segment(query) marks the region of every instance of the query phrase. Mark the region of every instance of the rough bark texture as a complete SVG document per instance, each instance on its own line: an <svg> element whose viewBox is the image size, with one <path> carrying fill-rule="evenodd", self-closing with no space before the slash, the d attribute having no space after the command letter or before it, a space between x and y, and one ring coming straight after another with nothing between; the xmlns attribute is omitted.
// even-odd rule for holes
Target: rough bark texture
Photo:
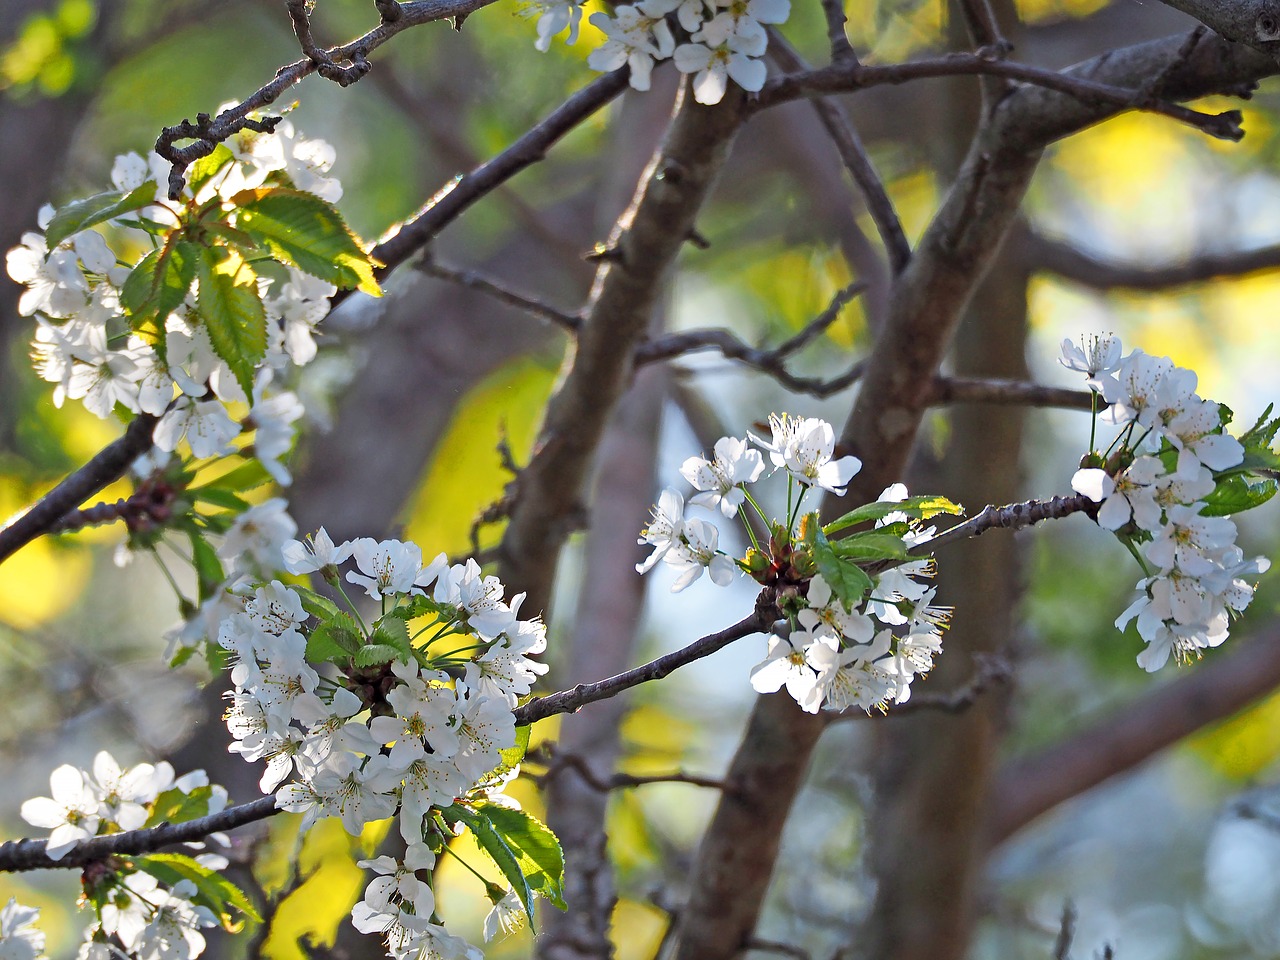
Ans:
<svg viewBox="0 0 1280 960"><path fill-rule="evenodd" d="M607 421L631 378L634 348L646 331L654 306L673 262L692 231L698 213L726 157L731 142L744 117L744 99L739 90L712 107L699 105L686 95L679 101L669 134L647 170L633 204L619 221L604 251L581 333L566 357L559 384L548 405L532 459L520 475L518 495L499 552L499 574L510 590L527 592L529 612L547 611L559 551L581 509L578 499Z"/></svg>
<svg viewBox="0 0 1280 960"><path fill-rule="evenodd" d="M1085 103L1051 91L1022 87L1004 98L973 144L948 195L895 286L887 325L870 357L860 394L841 438L865 464L847 492L846 505L872 500L888 484L901 476L927 401L928 385L943 358L963 310L1014 219L1042 149L1052 141L1112 115L1116 108ZM703 842L679 936L678 960L710 960L735 956L756 923L783 824L821 729L812 718L801 719L794 704L778 705L776 696L760 699L727 776L740 792L722 800ZM1275 72L1275 65L1257 52L1208 37L1183 64L1175 64L1184 38L1176 37L1110 53L1075 69L1083 75L1110 83L1135 87L1168 69L1161 93L1180 98L1232 86ZM760 854L734 874L724 870L743 856L740 845Z"/></svg>

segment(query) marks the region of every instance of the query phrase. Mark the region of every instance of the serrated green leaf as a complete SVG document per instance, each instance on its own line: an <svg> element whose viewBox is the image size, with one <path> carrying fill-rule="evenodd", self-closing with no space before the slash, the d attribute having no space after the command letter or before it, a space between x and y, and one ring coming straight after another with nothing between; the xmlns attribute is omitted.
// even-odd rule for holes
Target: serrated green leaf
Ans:
<svg viewBox="0 0 1280 960"><path fill-rule="evenodd" d="M197 246L184 241L177 241L150 252L134 267L122 286L120 298L121 304L129 314L131 329L154 346L165 360L165 322L170 314L183 303L189 292L196 273Z"/></svg>
<svg viewBox="0 0 1280 960"><path fill-rule="evenodd" d="M450 617L456 612L456 607L436 602L430 595L417 595L402 601L385 615L406 621L410 621L429 614L443 614Z"/></svg>
<svg viewBox="0 0 1280 960"><path fill-rule="evenodd" d="M290 584L290 588L299 595L304 609L308 613L322 621L338 616L341 612L339 607L332 601L306 587L296 584Z"/></svg>
<svg viewBox="0 0 1280 960"><path fill-rule="evenodd" d="M880 530L857 533L830 543L831 547L839 558L860 563L865 563L888 559L895 560L905 560L909 558L908 547L901 537L884 533Z"/></svg>
<svg viewBox="0 0 1280 960"><path fill-rule="evenodd" d="M51 250L68 237L80 231L136 210L154 203L157 189L154 181L147 181L133 191L109 191L76 201L59 209L52 218L46 230L46 243Z"/></svg>
<svg viewBox="0 0 1280 960"><path fill-rule="evenodd" d="M839 598L847 610L856 610L861 604L863 599L872 586L871 578L857 565L840 557L834 552L832 545L820 528L816 533L813 545L813 556L819 572L830 587L834 595Z"/></svg>
<svg viewBox="0 0 1280 960"><path fill-rule="evenodd" d="M941 496L918 496L897 502L879 501L858 507L834 521L824 526L822 531L829 535L860 523L881 519L893 513L903 513L912 518L926 520L940 514L962 515L964 511L962 507Z"/></svg>
<svg viewBox="0 0 1280 960"><path fill-rule="evenodd" d="M255 368L265 355L267 343L267 325L265 308L257 288L257 276L250 265L236 252L222 248L203 248L198 262L197 274L199 279L197 310L216 354L227 363L247 397L252 395Z"/></svg>
<svg viewBox="0 0 1280 960"><path fill-rule="evenodd" d="M196 887L196 893L192 900L195 904L207 907L218 918L224 929L235 933L243 925L235 921L232 910L256 922L263 921L255 907L243 891L216 871L203 866L187 855L171 853L157 853L134 858L134 864L171 888L183 880L190 880Z"/></svg>
<svg viewBox="0 0 1280 960"><path fill-rule="evenodd" d="M376 645L384 645L394 648L399 654L398 659L407 663L413 658L412 646L408 631L407 622L401 618L389 615L383 617L375 623L369 642Z"/></svg>
<svg viewBox="0 0 1280 960"><path fill-rule="evenodd" d="M441 812L447 821L461 822L472 832L479 847L498 868L520 899L532 924L534 914L532 902L533 894L522 867L522 857L511 847L486 814L470 807L456 804Z"/></svg>
<svg viewBox="0 0 1280 960"><path fill-rule="evenodd" d="M231 150L224 144L218 144L210 154L197 160L188 167L187 178L193 193L199 193L200 188L228 164L234 160L234 156Z"/></svg>
<svg viewBox="0 0 1280 960"><path fill-rule="evenodd" d="M373 274L376 265L347 226L336 207L312 193L279 187L243 191L232 198L237 207L236 225L272 252L273 256L302 270L343 288L356 288L373 296L381 296L381 291Z"/></svg>
<svg viewBox="0 0 1280 960"><path fill-rule="evenodd" d="M312 662L335 662L356 655L363 647L363 635L353 618L344 612L338 611L313 629L307 639L305 658ZM303 598L304 608L307 600Z"/></svg>
<svg viewBox="0 0 1280 960"><path fill-rule="evenodd" d="M477 812L486 817L518 859L519 866L531 889L562 910L567 909L563 899L563 884L564 862L562 849L555 834L541 821L524 811L481 800L474 805Z"/></svg>
<svg viewBox="0 0 1280 960"><path fill-rule="evenodd" d="M198 599L201 604L214 595L226 578L220 561L213 548L197 530L188 530L188 535L193 551L193 561L198 577Z"/></svg>
<svg viewBox="0 0 1280 960"><path fill-rule="evenodd" d="M256 254L260 252L261 248L251 235L219 221L203 223L202 228L208 233L220 239L227 245L238 248L242 253Z"/></svg>
<svg viewBox="0 0 1280 960"><path fill-rule="evenodd" d="M1266 479L1252 482L1242 475L1234 475L1219 481L1214 491L1204 499L1206 504L1199 515L1208 517L1233 515L1260 506L1275 496L1280 485L1273 479Z"/></svg>
<svg viewBox="0 0 1280 960"><path fill-rule="evenodd" d="M396 647L386 644L365 644L355 653L353 659L356 666L367 667L385 664L400 658L401 653Z"/></svg>
<svg viewBox="0 0 1280 960"><path fill-rule="evenodd" d="M193 788L189 793L175 787L161 793L150 805L151 811L144 826L151 827L163 823L179 823L205 816L209 813L209 800L212 794L212 787L206 785ZM183 648L194 651L194 647Z"/></svg>
<svg viewBox="0 0 1280 960"><path fill-rule="evenodd" d="M499 782L509 773L522 763L527 752L532 728L528 725L516 727L516 739L513 746L500 750L501 760L495 768L481 777L478 783L482 785Z"/></svg>

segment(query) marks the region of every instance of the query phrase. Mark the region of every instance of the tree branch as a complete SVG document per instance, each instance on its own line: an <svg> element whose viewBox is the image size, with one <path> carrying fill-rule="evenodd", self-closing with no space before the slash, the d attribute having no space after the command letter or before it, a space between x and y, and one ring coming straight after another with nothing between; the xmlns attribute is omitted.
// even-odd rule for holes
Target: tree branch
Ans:
<svg viewBox="0 0 1280 960"><path fill-rule="evenodd" d="M133 420L121 437L107 446L83 466L65 478L27 511L0 530L0 563L29 542L53 529L63 516L76 508L88 498L125 474L131 464L152 446L152 431L157 419L149 415L140 415Z"/></svg>
<svg viewBox="0 0 1280 960"><path fill-rule="evenodd" d="M911 250L900 220L884 185L846 113L837 103L825 98L816 98L810 103L835 146L849 174L862 193L869 213L885 246L892 275L899 274L910 258ZM784 71L797 74L810 68L778 30L770 28L769 54Z"/></svg>
<svg viewBox="0 0 1280 960"><path fill-rule="evenodd" d="M985 75L1009 78L1072 97L1086 106L1146 110L1188 124L1215 138L1237 141L1243 136L1240 112L1234 110L1214 115L1202 113L1144 92L1143 85L1128 88L1098 81L1071 71L1059 72L1017 62L991 59L978 54L956 53L894 65L874 66L837 64L803 73L787 75L766 83L759 94L756 106L761 109L800 98L850 92L884 84L899 84L919 79L963 75Z"/></svg>
<svg viewBox="0 0 1280 960"><path fill-rule="evenodd" d="M1124 289L1146 291L1162 291L1225 277L1238 277L1257 272L1280 269L1280 244L1248 250L1197 254L1178 264L1146 265L1118 262L1093 256L1068 243L1031 233L1025 252L1028 265L1035 269L1055 274L1066 280L1099 290Z"/></svg>
<svg viewBox="0 0 1280 960"><path fill-rule="evenodd" d="M1160 0L1166 5L1190 15L1227 39L1248 45L1274 59L1280 56L1280 4L1272 0Z"/></svg>
<svg viewBox="0 0 1280 960"><path fill-rule="evenodd" d="M992 378L951 377L940 376L935 378L933 394L929 400L930 405L945 405L957 403L971 403L1092 410L1094 401L1092 392L1050 386L1016 380Z"/></svg>
<svg viewBox="0 0 1280 960"><path fill-rule="evenodd" d="M243 129L271 130L280 117L255 121L248 118L248 113L268 106L294 85L326 64L331 77L341 83L338 73L342 72L348 84L368 72L368 54L405 29L440 20L463 18L494 0L409 0L398 4L399 14L388 18L389 5L383 4L378 8L383 18L379 25L362 36L343 45L322 51L315 47L305 15L301 14L303 26L298 38L308 58L279 68L274 78L245 100L212 118L207 114L199 114L194 124L186 120L162 130L155 144L156 152L172 164L168 185L170 199L177 199L185 185L185 171L190 164L212 153L216 146ZM300 27L294 8L303 6L295 0L287 0L296 33ZM179 140L196 141L184 147L174 146ZM350 69L337 66L345 62L351 63ZM360 76L349 73L354 69Z"/></svg>
<svg viewBox="0 0 1280 960"><path fill-rule="evenodd" d="M153 852L167 846L204 839L211 834L228 830L272 816L279 812L275 796L266 796L254 801L228 808L218 813L175 824L164 823L154 827L101 836L82 841L56 861L45 853L48 841L31 839L8 841L0 845L0 872L19 872L27 870L78 867L113 856L138 855Z"/></svg>
<svg viewBox="0 0 1280 960"><path fill-rule="evenodd" d="M979 536L991 529L1000 528L1015 531L1049 519L1061 519L1079 512L1086 512L1097 506L1085 496L1077 494L1069 497L1056 496L1046 500L1030 500L998 507L990 504L970 519L949 528L935 537L913 547L910 553L917 557L932 555L939 547L950 543Z"/></svg>
<svg viewBox="0 0 1280 960"><path fill-rule="evenodd" d="M1274 626L1265 634L1209 657L1193 669L1097 719L1093 719L1066 738L1036 754L1009 762L998 776L991 793L994 802L989 837L993 846L1003 842L1035 819L1064 802L1128 770L1210 724L1228 717L1280 686L1280 630Z"/></svg>
<svg viewBox="0 0 1280 960"><path fill-rule="evenodd" d="M513 291L493 280L473 271L459 270L446 266L429 258L423 260L417 269L426 274L484 294L499 302L523 311L558 326L572 334L576 334L581 324L581 318L558 310L538 300Z"/></svg>
<svg viewBox="0 0 1280 960"><path fill-rule="evenodd" d="M739 622L719 632L700 638L687 646L636 668L598 682L578 685L568 690L530 699L515 710L517 725L526 725L547 717L572 712L589 703L607 698L643 683L663 678L680 667L710 655L737 640L753 634L767 632L779 616L767 594L762 594L762 600L757 602L757 610Z"/></svg>

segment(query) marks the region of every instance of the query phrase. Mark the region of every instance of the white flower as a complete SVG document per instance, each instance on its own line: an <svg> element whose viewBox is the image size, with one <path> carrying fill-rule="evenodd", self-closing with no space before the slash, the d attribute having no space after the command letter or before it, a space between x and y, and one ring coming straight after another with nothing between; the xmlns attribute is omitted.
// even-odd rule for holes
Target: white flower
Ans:
<svg viewBox="0 0 1280 960"><path fill-rule="evenodd" d="M287 502L281 498L270 498L262 503L251 507L236 517L217 551L219 557L236 562L238 569L244 569L245 559L251 559L263 570L275 570L282 566L282 546L297 533L296 524L287 512Z"/></svg>
<svg viewBox="0 0 1280 960"><path fill-rule="evenodd" d="M1188 403L1168 424L1165 435L1179 453L1176 474L1181 477L1191 478L1197 475L1202 464L1216 471L1226 470L1241 463L1244 458L1244 449L1237 439L1221 431L1220 406L1212 401L1195 399L1199 402Z"/></svg>
<svg viewBox="0 0 1280 960"><path fill-rule="evenodd" d="M671 588L671 592L679 592L700 578L705 569L716 586L727 586L732 582L737 568L732 559L717 550L719 530L711 523L697 518L684 521L682 537L664 556L664 561L680 572Z"/></svg>
<svg viewBox="0 0 1280 960"><path fill-rule="evenodd" d="M565 42L570 45L575 43L578 35L582 12L582 6L573 0L534 0L525 11L525 15L538 15L536 27L538 38L535 44L536 49L545 53L549 48L552 38L567 28L570 32Z"/></svg>
<svg viewBox="0 0 1280 960"><path fill-rule="evenodd" d="M1214 559L1220 552L1234 543L1238 531L1233 521L1226 517L1203 517L1199 515L1204 504L1174 506L1168 512L1167 523L1147 546L1145 552L1150 561L1165 570L1177 568L1192 576L1200 576L1218 567Z"/></svg>
<svg viewBox="0 0 1280 960"><path fill-rule="evenodd" d="M770 637L766 659L753 667L750 674L752 687L759 693L774 693L785 684L788 692L806 712L816 713L822 703L823 693L818 687L822 672L833 668L833 661L829 654L837 648L831 637L805 629L792 630L790 638ZM827 652L820 651L824 646Z"/></svg>
<svg viewBox="0 0 1280 960"><path fill-rule="evenodd" d="M51 829L47 843L46 852L51 859L58 860L80 841L96 835L99 823L99 797L80 770L70 764L62 764L53 771L50 778L51 797L40 797L27 800L21 805L21 817L34 826Z"/></svg>
<svg viewBox="0 0 1280 960"><path fill-rule="evenodd" d="M217 926L218 921L207 907L193 905L189 898L196 894L195 884L189 880L182 880L154 903L154 912L132 948L137 960L186 960L199 956L204 950L206 942L198 928Z"/></svg>
<svg viewBox="0 0 1280 960"><path fill-rule="evenodd" d="M1155 499L1155 483L1164 473L1163 463L1155 457L1139 457L1115 479L1099 468L1080 469L1073 477L1071 483L1073 489L1102 505L1098 512L1097 523L1106 530L1117 530L1132 519L1141 529L1154 530L1159 526L1162 512Z"/></svg>
<svg viewBox="0 0 1280 960"><path fill-rule="evenodd" d="M351 556L353 546L349 541L335 546L323 525L314 536L308 535L306 543L290 539L282 548L285 569L291 574L304 574L317 571L326 566L342 563Z"/></svg>
<svg viewBox="0 0 1280 960"><path fill-rule="evenodd" d="M1082 339L1079 347L1068 338L1062 341L1059 363L1068 369L1085 373L1088 379L1086 383L1109 403L1116 403L1121 399L1122 391L1116 374L1120 366L1122 347L1120 339L1110 334Z"/></svg>
<svg viewBox="0 0 1280 960"><path fill-rule="evenodd" d="M890 697L901 691L901 686L893 675L876 661L883 661L889 652L892 635L889 630L880 630L869 643L858 643L842 649L826 644L814 644L809 653L810 664L819 674L810 698L832 710L838 710L853 706L866 710L883 705Z"/></svg>
<svg viewBox="0 0 1280 960"><path fill-rule="evenodd" d="M690 504L713 509L718 508L727 517L733 517L746 497L742 485L756 481L765 467L760 452L750 447L748 440L723 436L715 445L713 461L690 456L679 469L683 477L700 492L690 499Z"/></svg>
<svg viewBox="0 0 1280 960"><path fill-rule="evenodd" d="M358 867L372 870L378 875L368 883L363 899L371 914L399 912L405 904L411 908L408 912L419 917L429 918L435 909L434 895L430 885L414 876L416 870L430 870L435 864L435 855L425 843L419 842L408 845L403 862L384 856L358 861ZM373 932L358 925L362 932Z"/></svg>
<svg viewBox="0 0 1280 960"><path fill-rule="evenodd" d="M849 611L833 593L829 585L821 575L815 575L810 582L806 600L808 607L799 612L798 619L802 627L816 634L830 637L836 640L845 637L857 643L864 643L870 640L874 631L874 625L869 617L857 611Z"/></svg>
<svg viewBox="0 0 1280 960"><path fill-rule="evenodd" d="M87 779L87 785L96 790L100 804L99 815L126 831L142 827L147 818L146 805L151 803L159 794L165 773L172 777L172 770L166 763L159 768L151 764L143 764L124 770L107 751L101 751L94 757L93 776Z"/></svg>
<svg viewBox="0 0 1280 960"><path fill-rule="evenodd" d="M500 751L515 745L515 718L505 698L480 696L467 702L457 722L459 749L453 760L459 771L473 783L498 766L501 761Z"/></svg>
<svg viewBox="0 0 1280 960"><path fill-rule="evenodd" d="M240 434L241 428L227 413L222 403L217 400L197 401L188 395L180 398L174 408L164 415L154 429L154 438L157 446L166 451L173 451L185 435L190 445L193 455L201 459L231 452L231 441Z"/></svg>
<svg viewBox="0 0 1280 960"><path fill-rule="evenodd" d="M422 554L417 545L396 540L375 541L370 538L361 538L351 542L351 554L362 573L348 572L345 578L350 582L364 587L368 596L375 599L395 594L406 594L414 591L415 581L422 569Z"/></svg>
<svg viewBox="0 0 1280 960"><path fill-rule="evenodd" d="M1175 369L1172 361L1167 358L1151 357L1136 349L1121 361L1117 377L1122 396L1101 416L1104 421L1120 425L1139 419L1145 426L1155 426L1151 419L1161 405L1161 389L1164 379Z"/></svg>
<svg viewBox="0 0 1280 960"><path fill-rule="evenodd" d="M849 455L834 461L834 433L830 424L817 418L795 418L785 414L772 414L769 420L773 435L770 443L753 437L757 443L768 451L775 466L783 468L803 485L815 485L838 495L843 495L848 482L862 468L861 460Z"/></svg>
<svg viewBox="0 0 1280 960"><path fill-rule="evenodd" d="M270 635L279 636L302 625L308 617L298 594L276 579L254 591L254 597L246 602L245 609L255 627Z"/></svg>
<svg viewBox="0 0 1280 960"><path fill-rule="evenodd" d="M12 896L0 911L0 960L35 960L43 954L45 943L45 934L32 926L38 919L39 909L20 905Z"/></svg>
<svg viewBox="0 0 1280 960"><path fill-rule="evenodd" d="M614 71L625 65L630 65L630 84L635 90L649 90L653 61L670 57L674 49L674 39L664 19L666 12L657 0L647 0L634 5L617 6L612 17L603 12L594 13L589 20L609 38L588 56L588 66L599 71Z"/></svg>
<svg viewBox="0 0 1280 960"><path fill-rule="evenodd" d="M652 569L683 536L685 522L683 517L684 501L682 495L671 488L666 488L661 494L657 505L653 508L651 523L641 531L641 537L637 542L641 544L652 544L656 549L641 563L636 565L637 572L643 574Z"/></svg>
<svg viewBox="0 0 1280 960"><path fill-rule="evenodd" d="M495 902L484 923L484 938L486 942L492 941L500 932L504 935L508 935L522 928L528 919L524 906L514 889L509 889L503 897Z"/></svg>
<svg viewBox="0 0 1280 960"><path fill-rule="evenodd" d="M482 576L482 570L474 559L469 558L466 562L449 568L447 574L438 578L434 594L436 602L459 606L466 612L468 624L483 640L492 641L505 631L514 627L515 617L510 608L502 600L505 588L497 576Z"/></svg>

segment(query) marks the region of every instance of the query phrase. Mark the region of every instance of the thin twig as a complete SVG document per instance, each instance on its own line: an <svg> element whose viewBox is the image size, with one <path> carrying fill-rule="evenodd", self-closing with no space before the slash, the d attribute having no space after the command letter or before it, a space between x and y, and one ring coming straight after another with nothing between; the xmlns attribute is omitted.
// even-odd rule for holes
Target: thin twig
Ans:
<svg viewBox="0 0 1280 960"><path fill-rule="evenodd" d="M1028 237L1024 255L1029 266L1033 269L1055 274L1065 280L1099 290L1126 289L1144 291L1160 291L1205 282L1222 277L1237 277L1280 268L1280 245L1272 245L1248 250L1195 254L1181 263L1148 265L1118 262L1093 256L1066 242L1047 238L1033 233Z"/></svg>
<svg viewBox="0 0 1280 960"><path fill-rule="evenodd" d="M312 35L307 6L308 0L285 0L294 31L304 55L310 59L320 75L345 87L357 82L371 70L371 64L363 50L357 50L351 55L349 65L344 66L335 61L328 52L317 46ZM382 23L389 22L384 15Z"/></svg>
<svg viewBox="0 0 1280 960"><path fill-rule="evenodd" d="M944 56L891 65L857 66L838 64L806 72L782 76L766 83L755 101L755 109L763 109L800 98L854 91L884 84L899 84L920 79L962 75L991 75L1009 78L1069 95L1085 103L1096 103L1157 113L1194 127L1215 138L1237 141L1243 137L1241 112L1233 110L1218 114L1205 114L1177 104L1152 98L1141 99L1142 91L1122 88L1068 73L1050 70L1012 61L991 59L977 54L953 53Z"/></svg>
<svg viewBox="0 0 1280 960"><path fill-rule="evenodd" d="M269 117L259 121L250 119L249 114L270 105L288 90L320 67L320 62L309 56L304 59L280 68L274 78L243 101L221 112L216 118L201 113L194 124L186 120L162 130L155 144L156 152L172 164L168 182L170 199L177 199L185 185L185 171L190 164L214 151L217 145L243 129L270 130L280 121L280 117ZM369 53L405 29L440 20L461 18L495 0L413 0L398 4L399 14L388 17L389 4L379 4L383 20L377 27L349 43L321 52L331 64L366 62ZM174 146L180 140L196 141L184 147ZM289 0L292 14L293 0Z"/></svg>
<svg viewBox="0 0 1280 960"><path fill-rule="evenodd" d="M1091 410L1094 401L1092 392L1055 387L1011 379L951 377L938 376L934 382L931 405L944 405L958 403L970 403Z"/></svg>
<svg viewBox="0 0 1280 960"><path fill-rule="evenodd" d="M164 823L153 827L97 837L81 841L56 861L46 854L47 840L28 839L8 841L0 845L0 872L17 872L39 869L79 867L115 855L139 855L155 851L170 845L200 840L214 833L225 831L278 814L275 796L267 796L251 802L227 808L218 813L175 824Z"/></svg>
<svg viewBox="0 0 1280 960"><path fill-rule="evenodd" d="M125 474L131 464L152 446L152 431L157 419L149 415L140 415L133 420L121 437L107 446L83 466L65 478L27 511L0 530L0 564L27 543L48 532L67 514L93 495Z"/></svg>
<svg viewBox="0 0 1280 960"><path fill-rule="evenodd" d="M546 772L532 778L541 785L554 778L567 769L573 770L590 788L602 793L659 783L679 783L719 790L727 789L723 780L684 773L680 771L655 775L633 775L620 772L615 772L607 777L602 777L594 772L583 756L573 753L548 750L546 757L526 756L525 762L546 763Z"/></svg>
<svg viewBox="0 0 1280 960"><path fill-rule="evenodd" d="M473 271L461 270L446 266L427 257L417 268L429 275L484 294L495 300L545 320L571 333L577 333L581 325L581 317L563 312L541 301L512 290L491 279Z"/></svg>
<svg viewBox="0 0 1280 960"><path fill-rule="evenodd" d="M825 714L824 719L829 723L847 720L881 719L919 712L935 711L952 714L962 713L971 708L992 685L1006 683L1012 676L1012 667L1005 658L989 655L975 655L976 668L972 677L964 684L950 691L940 692L916 693L903 703L894 705L882 712L867 712L855 707Z"/></svg>
<svg viewBox="0 0 1280 960"><path fill-rule="evenodd" d="M767 632L776 617L770 600L762 612L760 600L755 612L725 630L700 638L687 646L636 668L598 682L578 685L568 690L529 700L515 710L516 725L526 725L547 717L572 712L589 703L612 697L625 690L643 683L663 678L680 667L706 657L737 640L753 634Z"/></svg>
<svg viewBox="0 0 1280 960"><path fill-rule="evenodd" d="M848 38L845 28L847 20L842 0L822 0L822 6L827 25L827 31L831 49L831 58L833 63L858 63L858 58Z"/></svg>
<svg viewBox="0 0 1280 960"><path fill-rule="evenodd" d="M1055 960L1069 960L1070 951L1074 937L1076 916L1076 912L1072 903L1069 899L1064 902L1058 934L1055 943L1053 956Z"/></svg>
<svg viewBox="0 0 1280 960"><path fill-rule="evenodd" d="M885 246L891 273L897 275L904 269L911 256L911 249L899 218L886 189L867 152L843 108L829 99L819 98L810 101L820 121L835 145L843 163L863 195L869 213ZM796 73L808 70L809 66L778 30L770 28L769 54L784 71Z"/></svg>
<svg viewBox="0 0 1280 960"><path fill-rule="evenodd" d="M978 55L990 58L1002 58L1012 51L1014 45L1001 35L998 23L988 0L960 0L960 6L970 33L978 47Z"/></svg>
<svg viewBox="0 0 1280 960"><path fill-rule="evenodd" d="M968 520L951 527L930 540L919 543L909 551L912 556L918 557L932 555L937 548L959 540L975 537L995 528L1017 530L1050 519L1062 519L1075 513L1086 512L1097 506L1084 495L1078 494L1070 497L1055 496L1047 500L1031 500L998 507L990 505Z"/></svg>

